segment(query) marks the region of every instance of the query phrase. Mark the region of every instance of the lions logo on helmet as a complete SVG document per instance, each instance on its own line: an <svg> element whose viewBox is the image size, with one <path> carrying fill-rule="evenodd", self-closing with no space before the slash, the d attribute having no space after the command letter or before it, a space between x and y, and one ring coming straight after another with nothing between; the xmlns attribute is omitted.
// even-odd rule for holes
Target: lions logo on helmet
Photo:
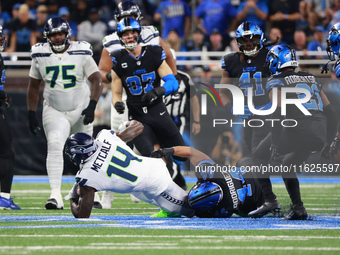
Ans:
<svg viewBox="0 0 340 255"><path fill-rule="evenodd" d="M142 18L140 9L139 8L136 4L130 1L122 1L122 2L118 4L118 5L114 11L114 16L117 21L127 16L131 16L135 17L136 20L140 20Z"/></svg>
<svg viewBox="0 0 340 255"><path fill-rule="evenodd" d="M48 20L44 27L44 37L48 39L47 40L50 45L56 52L60 52L64 50L66 46L69 42L71 35L71 29L67 21L60 17L53 17ZM50 38L51 35L58 33L65 33L65 39L61 40L62 41L56 40L52 41Z"/></svg>
<svg viewBox="0 0 340 255"><path fill-rule="evenodd" d="M243 52L246 56L251 57L255 55L262 49L263 45L263 33L261 29L256 23L252 22L246 21L239 26L236 31L236 41L239 48L241 52Z"/></svg>
<svg viewBox="0 0 340 255"><path fill-rule="evenodd" d="M202 182L204 183L199 183L194 186L190 191L188 195L188 202L193 209L197 210L208 210L214 206L216 206L223 198L223 192L221 187L217 184L213 182Z"/></svg>
<svg viewBox="0 0 340 255"><path fill-rule="evenodd" d="M77 165L79 165L87 161L92 156L93 156L97 149L97 146L93 138L89 135L85 133L75 133L68 138L66 142L66 150L65 152L68 157Z"/></svg>
<svg viewBox="0 0 340 255"><path fill-rule="evenodd" d="M326 49L329 59L333 61L334 59L335 61L335 55L337 56L339 55L340 47L340 21L332 26L328 35L328 37L326 41L327 43L327 47Z"/></svg>
<svg viewBox="0 0 340 255"><path fill-rule="evenodd" d="M289 67L295 68L298 67L298 64L296 56L296 52L294 49L287 45L276 45L269 51L266 57L266 61L265 66L267 71L271 74L275 74L284 68Z"/></svg>
<svg viewBox="0 0 340 255"><path fill-rule="evenodd" d="M129 17L125 17L127 18L123 18L118 24L117 30L117 34L119 38L122 45L123 46L127 49L133 51L141 41L141 35L140 37L141 31L141 27L137 20L134 20L136 19ZM126 43L122 38L124 33L128 31L137 31L138 35L138 37L135 36L135 42L131 43Z"/></svg>

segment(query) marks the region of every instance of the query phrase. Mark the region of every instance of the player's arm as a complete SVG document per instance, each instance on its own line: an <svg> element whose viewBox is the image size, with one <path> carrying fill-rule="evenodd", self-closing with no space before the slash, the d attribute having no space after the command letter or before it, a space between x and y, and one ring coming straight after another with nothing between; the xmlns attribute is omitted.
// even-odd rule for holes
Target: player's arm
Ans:
<svg viewBox="0 0 340 255"><path fill-rule="evenodd" d="M29 80L27 95L27 106L28 110L29 128L32 134L37 135L39 130L41 129L36 118L36 112L39 100L39 91L41 80L42 79L37 79L30 77Z"/></svg>
<svg viewBox="0 0 340 255"><path fill-rule="evenodd" d="M80 196L78 201L76 198L71 198L70 201L71 211L75 218L89 218L90 216L94 200L94 195L96 191L97 190L93 188L88 186L83 186L85 187L80 187Z"/></svg>
<svg viewBox="0 0 340 255"><path fill-rule="evenodd" d="M226 106L226 104L231 103L233 102L229 96L229 90L224 88L220 88L219 91L219 95L221 99L223 105ZM229 74L224 70L223 71L222 76L220 82L220 84L229 84L230 78Z"/></svg>
<svg viewBox="0 0 340 255"><path fill-rule="evenodd" d="M122 140L126 143L132 140L143 132L144 127L143 124L135 120L133 120L125 123L125 127L126 127L123 131L119 132L116 132L116 135Z"/></svg>
<svg viewBox="0 0 340 255"><path fill-rule="evenodd" d="M169 47L164 41L162 38L158 38L160 39L159 45L163 48L166 55L166 62L171 69L173 74L176 75L177 75L177 70L176 63L175 59L174 59Z"/></svg>
<svg viewBox="0 0 340 255"><path fill-rule="evenodd" d="M193 115L192 132L195 136L196 135L200 133L201 126L200 125L200 107L199 100L197 95L195 95L190 98L190 103L192 110Z"/></svg>
<svg viewBox="0 0 340 255"><path fill-rule="evenodd" d="M98 65L100 73L103 83L111 83L112 79L111 75L112 61L108 51L104 48L103 48L100 60Z"/></svg>
<svg viewBox="0 0 340 255"><path fill-rule="evenodd" d="M125 105L122 101L123 84L121 79L114 70L111 70L112 82L111 81L112 100L112 104L116 110L119 114L123 114L125 110Z"/></svg>

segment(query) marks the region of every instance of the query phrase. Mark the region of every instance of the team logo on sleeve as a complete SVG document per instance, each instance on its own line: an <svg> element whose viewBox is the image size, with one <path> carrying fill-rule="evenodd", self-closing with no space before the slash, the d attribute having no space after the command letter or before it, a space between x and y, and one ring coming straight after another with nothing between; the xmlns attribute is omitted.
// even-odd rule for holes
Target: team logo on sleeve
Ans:
<svg viewBox="0 0 340 255"><path fill-rule="evenodd" d="M123 63L121 64L122 68L127 68L128 67L127 63Z"/></svg>

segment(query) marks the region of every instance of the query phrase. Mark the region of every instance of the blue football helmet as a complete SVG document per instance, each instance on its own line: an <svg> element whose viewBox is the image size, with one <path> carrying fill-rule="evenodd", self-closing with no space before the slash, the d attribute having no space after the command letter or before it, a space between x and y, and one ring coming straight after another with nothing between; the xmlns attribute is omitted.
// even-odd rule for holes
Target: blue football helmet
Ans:
<svg viewBox="0 0 340 255"><path fill-rule="evenodd" d="M139 8L136 4L130 1L122 1L122 2L118 4L114 11L114 16L117 21L119 21L123 18L128 16L132 16L135 17L136 20L140 20L142 18L140 9Z"/></svg>
<svg viewBox="0 0 340 255"><path fill-rule="evenodd" d="M55 51L60 52L65 49L66 46L69 42L71 35L71 29L67 21L60 17L53 17L48 20L44 27L44 37L47 38L48 42ZM67 35L63 41L54 41L50 40L50 35L57 33L63 32Z"/></svg>
<svg viewBox="0 0 340 255"><path fill-rule="evenodd" d="M340 21L332 26L328 35L327 42L327 47L326 49L329 59L333 61L334 59L335 61L335 55L338 56L339 56L340 50Z"/></svg>
<svg viewBox="0 0 340 255"><path fill-rule="evenodd" d="M188 195L188 202L193 209L198 210L208 210L214 206L216 206L223 198L223 191L221 187L217 184L213 182L202 182L204 183L199 183L194 186L193 186Z"/></svg>
<svg viewBox="0 0 340 255"><path fill-rule="evenodd" d="M127 18L123 18L118 24L117 30L117 34L119 38L122 45L123 46L129 50L133 51L141 41L141 27L137 20L134 20L136 19L129 17L125 17ZM135 38L135 41L137 42L126 44L123 40L122 38L123 34L127 31L137 31L138 33L138 37Z"/></svg>
<svg viewBox="0 0 340 255"><path fill-rule="evenodd" d="M93 156L97 149L97 146L93 138L89 135L85 133L76 133L74 134L73 134L67 139L66 144L66 148L65 152L68 157L77 165L83 164L85 162L92 156Z"/></svg>
<svg viewBox="0 0 340 255"><path fill-rule="evenodd" d="M271 50L267 53L265 67L267 71L271 74L275 74L281 70L283 68L290 67L294 68L298 67L298 63L295 49L294 49L287 45L276 45L271 48Z"/></svg>
<svg viewBox="0 0 340 255"><path fill-rule="evenodd" d="M240 51L244 53L246 56L251 57L255 55L262 49L263 45L264 37L263 33L261 29L256 23L248 21L244 22L240 25L239 26L236 31L236 41Z"/></svg>
<svg viewBox="0 0 340 255"><path fill-rule="evenodd" d="M6 38L4 34L3 33L3 28L0 24L0 52L4 51L4 50L6 46Z"/></svg>

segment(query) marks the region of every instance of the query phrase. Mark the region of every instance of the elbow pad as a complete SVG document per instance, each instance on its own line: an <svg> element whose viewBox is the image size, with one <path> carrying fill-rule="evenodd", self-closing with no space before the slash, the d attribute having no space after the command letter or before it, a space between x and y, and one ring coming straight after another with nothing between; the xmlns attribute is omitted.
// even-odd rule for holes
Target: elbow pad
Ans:
<svg viewBox="0 0 340 255"><path fill-rule="evenodd" d="M169 74L165 76L161 79L166 83L163 84L163 88L165 88L165 94L163 95L168 95L178 90L179 85L177 80L173 74Z"/></svg>

